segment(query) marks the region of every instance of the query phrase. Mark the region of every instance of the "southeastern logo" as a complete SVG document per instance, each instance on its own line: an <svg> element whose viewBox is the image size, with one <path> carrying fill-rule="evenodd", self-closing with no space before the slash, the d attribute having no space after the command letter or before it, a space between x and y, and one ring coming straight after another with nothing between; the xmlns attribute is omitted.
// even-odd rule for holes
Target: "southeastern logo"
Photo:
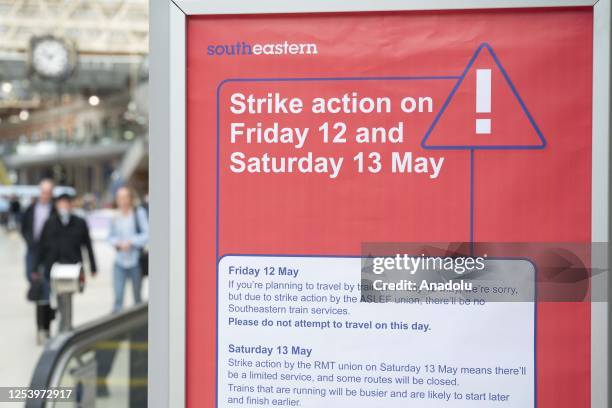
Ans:
<svg viewBox="0 0 612 408"><path fill-rule="evenodd" d="M266 43L256 43L252 44L243 41L239 41L233 44L212 44L207 46L207 55L212 56L246 56L269 55L314 55L318 54L318 48L316 44L312 43L294 43L285 40L284 42Z"/></svg>

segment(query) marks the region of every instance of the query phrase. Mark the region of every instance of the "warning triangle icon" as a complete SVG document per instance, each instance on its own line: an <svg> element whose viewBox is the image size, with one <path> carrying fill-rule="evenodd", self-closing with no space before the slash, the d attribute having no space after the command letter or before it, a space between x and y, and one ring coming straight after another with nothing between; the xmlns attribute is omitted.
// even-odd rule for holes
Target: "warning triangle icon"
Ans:
<svg viewBox="0 0 612 408"><path fill-rule="evenodd" d="M543 149L546 145L546 140L500 61L489 44L483 43L477 49L426 133L421 143L422 147L426 149L455 150L479 150Z"/></svg>

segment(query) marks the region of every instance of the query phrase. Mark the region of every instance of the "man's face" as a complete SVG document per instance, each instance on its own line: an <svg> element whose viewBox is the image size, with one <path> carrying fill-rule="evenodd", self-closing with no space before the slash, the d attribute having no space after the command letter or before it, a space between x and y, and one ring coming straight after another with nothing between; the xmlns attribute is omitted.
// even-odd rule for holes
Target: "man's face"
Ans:
<svg viewBox="0 0 612 408"><path fill-rule="evenodd" d="M39 200L42 204L46 204L50 202L52 199L54 186L52 182L48 181L43 181L40 185L40 191Z"/></svg>
<svg viewBox="0 0 612 408"><path fill-rule="evenodd" d="M71 202L69 199L63 198L56 201L56 208L59 213L67 212L71 212L70 211L72 207Z"/></svg>

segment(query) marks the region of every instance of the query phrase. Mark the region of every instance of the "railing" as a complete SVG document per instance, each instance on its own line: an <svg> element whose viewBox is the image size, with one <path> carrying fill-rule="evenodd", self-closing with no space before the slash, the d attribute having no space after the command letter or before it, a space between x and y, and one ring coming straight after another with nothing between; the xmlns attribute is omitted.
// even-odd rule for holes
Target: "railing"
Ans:
<svg viewBox="0 0 612 408"><path fill-rule="evenodd" d="M121 313L114 314L57 336L49 341L44 350L35 369L30 385L31 389L47 389L51 387L65 387L74 389L77 402L55 402L31 399L26 402L26 408L60 407L67 406L85 408L89 407L138 408L147 406L147 366L148 344L147 336L148 316L148 304L143 304Z"/></svg>

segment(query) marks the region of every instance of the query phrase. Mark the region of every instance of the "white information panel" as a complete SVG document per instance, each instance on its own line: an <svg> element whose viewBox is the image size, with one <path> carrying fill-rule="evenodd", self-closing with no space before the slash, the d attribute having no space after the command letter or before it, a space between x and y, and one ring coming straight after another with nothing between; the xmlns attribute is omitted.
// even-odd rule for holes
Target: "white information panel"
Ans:
<svg viewBox="0 0 612 408"><path fill-rule="evenodd" d="M238 406L363 407L405 407L407 398L420 407L466 407L485 406L525 408L534 406L534 367L535 311L533 302L466 302L463 298L425 296L415 301L379 303L362 302L362 264L360 258L333 257L227 256L220 261L218 275L218 405L226 407ZM535 270L527 260L503 260L515 271L533 276Z"/></svg>

